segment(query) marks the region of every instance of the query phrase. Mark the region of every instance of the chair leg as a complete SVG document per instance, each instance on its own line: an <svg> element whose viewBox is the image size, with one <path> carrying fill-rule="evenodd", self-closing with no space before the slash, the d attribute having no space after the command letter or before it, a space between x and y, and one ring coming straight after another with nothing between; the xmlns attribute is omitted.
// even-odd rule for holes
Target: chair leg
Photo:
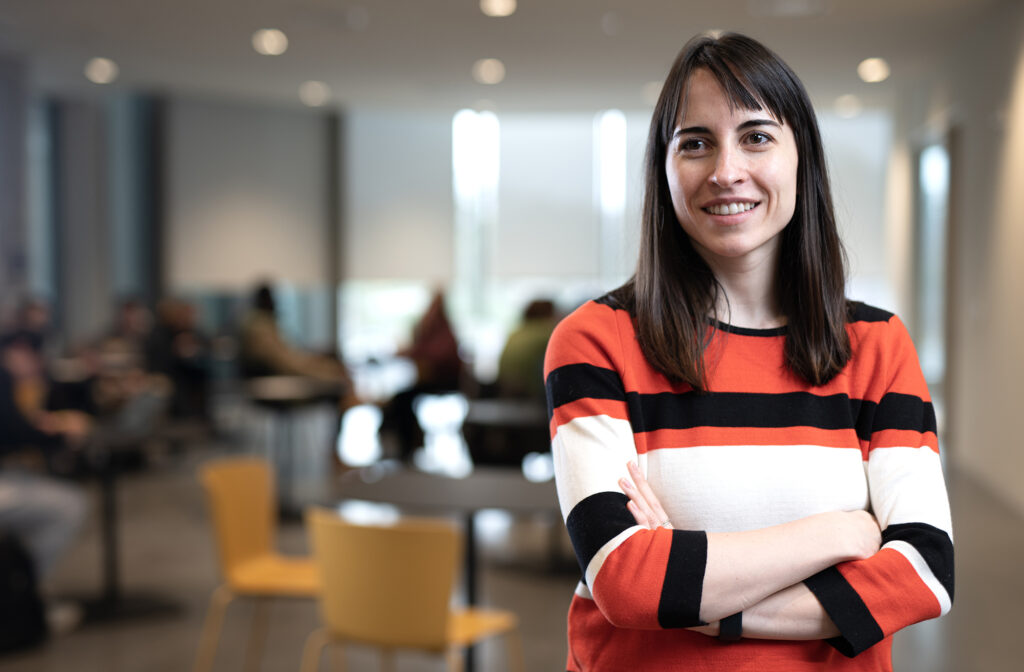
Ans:
<svg viewBox="0 0 1024 672"><path fill-rule="evenodd" d="M194 672L211 672L227 607L235 596L226 585L221 585L212 593L200 638L200 642L195 663L193 668Z"/></svg>
<svg viewBox="0 0 1024 672"><path fill-rule="evenodd" d="M307 639L304 648L301 663L300 672L316 672L318 668L323 649L330 641L330 638L326 628L319 628L311 633Z"/></svg>
<svg viewBox="0 0 1024 672"><path fill-rule="evenodd" d="M254 607L243 669L247 672L257 672L260 666L263 647L266 638L269 615L269 598L255 598Z"/></svg>
<svg viewBox="0 0 1024 672"><path fill-rule="evenodd" d="M464 649L457 647L449 647L446 651L446 659L448 668L450 672L463 672L464 666Z"/></svg>
<svg viewBox="0 0 1024 672"><path fill-rule="evenodd" d="M334 641L329 648L329 657L331 669L331 672L346 672L346 663L344 647L340 641Z"/></svg>
<svg viewBox="0 0 1024 672"><path fill-rule="evenodd" d="M395 658L394 649L385 647L381 647L381 659L382 663L381 668L382 672L395 672Z"/></svg>
<svg viewBox="0 0 1024 672"><path fill-rule="evenodd" d="M517 627L508 631L505 635L505 642L507 653L510 672L525 672L524 655L521 636Z"/></svg>

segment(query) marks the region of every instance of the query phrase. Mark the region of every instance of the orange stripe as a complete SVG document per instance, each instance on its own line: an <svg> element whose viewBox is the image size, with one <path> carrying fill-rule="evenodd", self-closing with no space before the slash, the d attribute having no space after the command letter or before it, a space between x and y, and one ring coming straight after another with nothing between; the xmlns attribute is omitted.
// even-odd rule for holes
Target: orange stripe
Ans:
<svg viewBox="0 0 1024 672"><path fill-rule="evenodd" d="M939 616L941 611L938 600L916 572L907 558L894 549L884 548L870 559L839 564L838 569L862 599L883 632L889 635L910 624Z"/></svg>
<svg viewBox="0 0 1024 672"><path fill-rule="evenodd" d="M862 450L854 429L828 430L810 427L754 428L744 427L696 427L687 429L674 429L658 430L645 433L646 450L698 446L772 445L777 446L808 445L832 448L848 448Z"/></svg>
<svg viewBox="0 0 1024 672"><path fill-rule="evenodd" d="M591 588L593 596L607 618L618 627L637 628L658 628L657 612L671 545L671 530L659 529L654 531L642 530L627 539L607 557Z"/></svg>
<svg viewBox="0 0 1024 672"><path fill-rule="evenodd" d="M910 430L887 429L876 432L872 435L870 449L897 447L926 447L939 454L937 436L932 432L923 433Z"/></svg>
<svg viewBox="0 0 1024 672"><path fill-rule="evenodd" d="M624 401L603 399L583 398L555 408L550 423L551 436L554 437L558 427L578 418L605 415L615 419L628 420L628 411Z"/></svg>

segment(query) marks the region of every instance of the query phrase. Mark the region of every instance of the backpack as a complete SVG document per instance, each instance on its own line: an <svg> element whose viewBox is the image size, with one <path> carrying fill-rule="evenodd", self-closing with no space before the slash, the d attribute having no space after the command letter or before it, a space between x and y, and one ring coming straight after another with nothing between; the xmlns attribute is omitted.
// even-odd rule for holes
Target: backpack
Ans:
<svg viewBox="0 0 1024 672"><path fill-rule="evenodd" d="M25 649L40 644L46 639L48 632L43 601L40 595L35 566L30 555L18 537L6 532L0 532L0 653Z"/></svg>

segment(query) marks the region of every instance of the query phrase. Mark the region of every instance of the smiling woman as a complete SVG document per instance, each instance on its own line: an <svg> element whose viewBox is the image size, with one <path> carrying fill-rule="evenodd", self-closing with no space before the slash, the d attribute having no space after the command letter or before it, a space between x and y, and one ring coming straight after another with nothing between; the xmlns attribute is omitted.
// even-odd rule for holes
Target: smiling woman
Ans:
<svg viewBox="0 0 1024 672"><path fill-rule="evenodd" d="M802 83L776 55L750 38L732 34L694 39L680 53L657 100L648 138L640 256L634 277L620 288L579 308L559 325L549 341L545 369L556 479L562 510L583 574L569 611L569 672L616 669L791 672L891 671L891 634L908 625L947 612L953 597L951 522L938 452L934 411L909 335L897 316L844 298L845 269L817 122Z"/></svg>

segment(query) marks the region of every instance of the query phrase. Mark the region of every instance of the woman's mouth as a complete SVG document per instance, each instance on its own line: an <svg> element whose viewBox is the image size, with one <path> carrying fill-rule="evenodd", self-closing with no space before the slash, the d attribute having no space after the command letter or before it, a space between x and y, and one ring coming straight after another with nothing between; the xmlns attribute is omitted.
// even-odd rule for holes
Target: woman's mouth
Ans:
<svg viewBox="0 0 1024 672"><path fill-rule="evenodd" d="M705 212L714 215L730 215L737 214L748 211L759 205L759 202L733 202L709 206L701 209Z"/></svg>

